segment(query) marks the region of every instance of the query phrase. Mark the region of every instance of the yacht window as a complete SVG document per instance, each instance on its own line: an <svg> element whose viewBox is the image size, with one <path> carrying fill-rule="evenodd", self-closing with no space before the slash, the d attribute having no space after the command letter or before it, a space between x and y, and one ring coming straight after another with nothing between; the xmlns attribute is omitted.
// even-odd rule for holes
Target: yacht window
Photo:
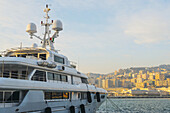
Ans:
<svg viewBox="0 0 170 113"><path fill-rule="evenodd" d="M46 60L46 54L39 54L39 58L43 59L41 60Z"/></svg>
<svg viewBox="0 0 170 113"><path fill-rule="evenodd" d="M12 96L12 100L15 102L19 102L19 91L15 91L17 92L13 92Z"/></svg>
<svg viewBox="0 0 170 113"><path fill-rule="evenodd" d="M37 53L30 55L33 56L37 58L38 56L38 54Z"/></svg>
<svg viewBox="0 0 170 113"><path fill-rule="evenodd" d="M10 77L10 72L8 71L4 71L3 73L3 77L8 78Z"/></svg>
<svg viewBox="0 0 170 113"><path fill-rule="evenodd" d="M46 72L37 70L36 71L33 76L31 80L38 81L46 81Z"/></svg>
<svg viewBox="0 0 170 113"><path fill-rule="evenodd" d="M105 95L102 95L101 98L104 99L105 97Z"/></svg>
<svg viewBox="0 0 170 113"><path fill-rule="evenodd" d="M44 95L45 99L49 100L54 99L69 99L69 92L44 92L45 97Z"/></svg>
<svg viewBox="0 0 170 113"><path fill-rule="evenodd" d="M23 54L20 56L26 58L26 54Z"/></svg>
<svg viewBox="0 0 170 113"><path fill-rule="evenodd" d="M17 54L17 57L22 57L26 58L26 54Z"/></svg>
<svg viewBox="0 0 170 113"><path fill-rule="evenodd" d="M67 81L67 76L66 75L62 75L61 78L62 81L67 82L68 80Z"/></svg>
<svg viewBox="0 0 170 113"><path fill-rule="evenodd" d="M71 76L71 84L73 84L73 76Z"/></svg>
<svg viewBox="0 0 170 113"><path fill-rule="evenodd" d="M54 80L59 81L60 81L60 76L62 75L58 74L55 74L54 72Z"/></svg>
<svg viewBox="0 0 170 113"><path fill-rule="evenodd" d="M3 101L3 92L0 92L0 103L4 102Z"/></svg>
<svg viewBox="0 0 170 113"><path fill-rule="evenodd" d="M88 84L88 82L86 78L81 78L82 83Z"/></svg>
<svg viewBox="0 0 170 113"><path fill-rule="evenodd" d="M48 80L60 81L67 82L68 82L68 77L65 75L63 75L55 73L48 72L47 75L48 73Z"/></svg>
<svg viewBox="0 0 170 113"><path fill-rule="evenodd" d="M36 57L37 59L38 55L37 53L33 54L17 54L17 58L18 57L28 58L26 57L31 58L31 56L34 57Z"/></svg>
<svg viewBox="0 0 170 113"><path fill-rule="evenodd" d="M8 57L16 57L16 55L11 55Z"/></svg>
<svg viewBox="0 0 170 113"><path fill-rule="evenodd" d="M4 101L7 102L11 102L11 97L10 99L11 95L11 92L5 92Z"/></svg>
<svg viewBox="0 0 170 113"><path fill-rule="evenodd" d="M79 92L78 94L78 98L80 99L80 95L81 96Z"/></svg>
<svg viewBox="0 0 170 113"><path fill-rule="evenodd" d="M64 64L64 58L59 57L54 55L54 61L60 63Z"/></svg>
<svg viewBox="0 0 170 113"><path fill-rule="evenodd" d="M7 103L14 103L19 102L20 92L19 91L15 91L13 92L0 92L0 103L4 102Z"/></svg>
<svg viewBox="0 0 170 113"><path fill-rule="evenodd" d="M52 97L51 93L52 92L45 92L45 99L51 99L51 95Z"/></svg>
<svg viewBox="0 0 170 113"><path fill-rule="evenodd" d="M50 80L61 81L61 75L60 74L52 73L48 72L48 80Z"/></svg>
<svg viewBox="0 0 170 113"><path fill-rule="evenodd" d="M97 99L97 95L95 93L94 98L95 99Z"/></svg>
<svg viewBox="0 0 170 113"><path fill-rule="evenodd" d="M69 93L67 92L63 92L63 99L69 99Z"/></svg>
<svg viewBox="0 0 170 113"><path fill-rule="evenodd" d="M34 54L21 54L21 57L31 56L36 57L38 57L38 54L36 53Z"/></svg>
<svg viewBox="0 0 170 113"><path fill-rule="evenodd" d="M61 92L52 92L52 99L62 99L63 97L63 93Z"/></svg>
<svg viewBox="0 0 170 113"><path fill-rule="evenodd" d="M26 79L26 71L22 71L22 74L20 75L20 79Z"/></svg>
<svg viewBox="0 0 170 113"><path fill-rule="evenodd" d="M87 99L87 93L83 92L81 94L81 99Z"/></svg>
<svg viewBox="0 0 170 113"><path fill-rule="evenodd" d="M11 78L17 79L18 77L18 71L11 71Z"/></svg>
<svg viewBox="0 0 170 113"><path fill-rule="evenodd" d="M5 65L0 65L0 74L1 72L0 77L8 78L17 79L28 79L28 76L31 72L32 74L33 68L31 67L26 66L22 65L10 64L3 64Z"/></svg>
<svg viewBox="0 0 170 113"><path fill-rule="evenodd" d="M54 80L53 73L48 72L48 80Z"/></svg>
<svg viewBox="0 0 170 113"><path fill-rule="evenodd" d="M9 103L13 102L11 103L15 102L13 103L18 102L19 102L19 91L14 91L16 92L9 92L10 96L7 100L7 102L11 102ZM7 91L6 93L8 93Z"/></svg>

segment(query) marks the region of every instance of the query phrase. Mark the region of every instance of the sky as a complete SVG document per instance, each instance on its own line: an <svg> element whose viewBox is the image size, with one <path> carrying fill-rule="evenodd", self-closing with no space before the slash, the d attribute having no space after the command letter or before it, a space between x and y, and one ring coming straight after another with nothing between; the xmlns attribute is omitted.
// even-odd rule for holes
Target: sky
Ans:
<svg viewBox="0 0 170 113"><path fill-rule="evenodd" d="M37 38L30 39L28 33L25 32L27 24L31 22L36 23L38 32L37 35L42 36L44 30L40 25L40 21L44 20L45 13L42 11L48 3L51 10L49 14L51 19L55 20L58 19L62 21L64 29L60 33L60 37L56 39L54 44L56 50L60 50L60 53L68 57L70 61L77 62L79 71L86 73L90 72L97 73L109 73L119 69L132 67L153 66L157 66L161 64L170 64L170 12L170 0L0 0L0 41L1 47L0 51L6 50L8 48L19 47L21 42L24 47L28 47L32 45L32 43L37 43L40 47L40 42Z"/></svg>

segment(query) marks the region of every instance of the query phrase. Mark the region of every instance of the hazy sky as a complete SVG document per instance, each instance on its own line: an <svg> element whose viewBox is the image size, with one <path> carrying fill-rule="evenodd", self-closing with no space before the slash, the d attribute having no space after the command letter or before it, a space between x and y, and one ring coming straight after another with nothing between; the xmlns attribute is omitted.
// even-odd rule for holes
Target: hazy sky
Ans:
<svg viewBox="0 0 170 113"><path fill-rule="evenodd" d="M42 36L43 30L40 26L40 22L43 18L44 14L43 10L46 3L50 4L51 11L50 14L52 20L61 19L64 25L64 30L60 33L60 37L55 40L55 46L57 50L60 50L60 53L66 55L71 61L75 61L79 63L79 71L83 72L108 73L112 72L120 68L127 68L133 66L155 66L161 64L169 64L170 62L170 0L0 0L0 38L1 50L5 50L5 49L19 46L22 41L23 46L31 46L35 42L40 45L40 41L35 38L31 40L25 30L28 23L32 22L36 23L38 30L38 35Z"/></svg>

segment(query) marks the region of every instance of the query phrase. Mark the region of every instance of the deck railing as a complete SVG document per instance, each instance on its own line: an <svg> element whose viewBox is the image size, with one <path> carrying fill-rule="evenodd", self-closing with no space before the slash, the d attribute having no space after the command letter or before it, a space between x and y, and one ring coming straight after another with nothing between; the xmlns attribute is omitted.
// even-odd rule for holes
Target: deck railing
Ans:
<svg viewBox="0 0 170 113"><path fill-rule="evenodd" d="M24 74L20 74L9 72L10 73L4 72L2 73L0 73L0 77L5 78L19 79L28 80L28 77Z"/></svg>

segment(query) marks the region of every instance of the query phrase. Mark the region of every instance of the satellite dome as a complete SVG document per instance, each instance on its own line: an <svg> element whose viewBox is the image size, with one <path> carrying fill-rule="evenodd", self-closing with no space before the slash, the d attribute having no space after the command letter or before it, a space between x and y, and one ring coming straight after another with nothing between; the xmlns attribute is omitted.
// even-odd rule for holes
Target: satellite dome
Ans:
<svg viewBox="0 0 170 113"><path fill-rule="evenodd" d="M37 32L36 25L34 23L30 23L27 25L26 32L31 33L36 33Z"/></svg>
<svg viewBox="0 0 170 113"><path fill-rule="evenodd" d="M61 21L59 20L54 20L53 24L52 25L52 29L56 31L59 31L63 30L63 26Z"/></svg>

